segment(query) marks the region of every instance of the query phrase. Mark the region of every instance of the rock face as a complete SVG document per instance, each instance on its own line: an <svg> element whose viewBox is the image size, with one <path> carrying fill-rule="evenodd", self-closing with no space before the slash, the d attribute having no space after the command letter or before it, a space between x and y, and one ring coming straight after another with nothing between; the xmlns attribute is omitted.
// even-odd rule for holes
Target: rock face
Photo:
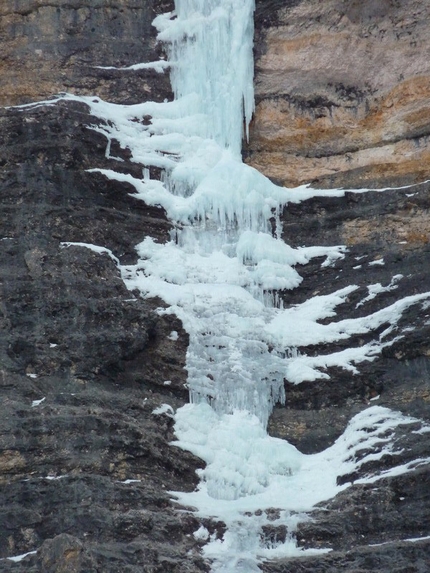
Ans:
<svg viewBox="0 0 430 573"><path fill-rule="evenodd" d="M367 315L386 307L403 297L428 291L430 251L428 232L420 228L421 220L429 224L430 186L426 184L403 190L358 194L346 193L345 197L314 199L285 208L283 219L283 237L291 245L347 244L346 259L322 270L318 261L298 269L304 279L301 287L284 295L285 305L302 303L311 296L328 294L353 283L359 287L337 311L337 320ZM408 571L419 572L428 569L430 550L430 502L428 485L430 473L428 466L405 475L383 479L371 485L354 485L312 514L313 521L299 526L297 536L300 546L329 548L334 551L328 555L282 561L263 565L264 572L304 571L329 573L362 571L387 573ZM430 422L430 334L429 311L418 305L407 310L395 333L400 338L374 361L359 363L357 375L338 369L326 369L331 379L286 386L286 407L276 407L269 424L269 433L287 439L305 453L315 453L328 447L341 435L352 416L375 403ZM405 430L397 438L404 449L395 463L407 463L412 459L428 458L429 453L428 434L420 437ZM368 342L366 335L351 337L346 343L298 349L308 355L336 352ZM371 285L388 286L399 273L401 278L393 290L384 292L360 305ZM359 474L341 477L341 483L353 482L373 469L371 464L362 467ZM381 467L390 468L394 458L387 456Z"/></svg>
<svg viewBox="0 0 430 573"><path fill-rule="evenodd" d="M429 3L418 0L405 3L397 0L289 0L259 0L257 4L256 70L255 75L256 97L256 113L245 155L249 163L270 177L287 186L311 182L318 186L337 187L370 187L393 186L420 182L429 178L429 123L428 104L430 93L430 64L427 55L430 48L430 36L427 24L430 14Z"/></svg>
<svg viewBox="0 0 430 573"><path fill-rule="evenodd" d="M138 103L147 99L160 102L171 94L168 76L146 69L127 72L97 67L126 67L137 63L156 61L162 57L162 47L156 43L156 35L151 23L156 15L173 9L173 0L73 0L66 2L62 0L2 0L0 7L0 46L2 57L0 70L2 81L0 96L0 105L15 105L45 99L60 92L95 95L112 102L129 103Z"/></svg>
<svg viewBox="0 0 430 573"><path fill-rule="evenodd" d="M1 113L2 132L8 134L2 153L2 235L1 246L2 301L0 358L3 413L0 423L0 469L1 491L0 552L1 558L38 550L37 556L21 564L22 571L141 571L142 562L152 571L181 570L185 554L197 570L203 566L193 538L187 535L199 527L193 518L176 514L166 490L195 488L198 460L167 445L173 438L170 417L152 415L152 411L166 401L175 408L186 401L184 361L188 338L177 319L159 317L155 310L158 305L137 298L125 288L114 260L106 253L99 253L85 247L61 244L67 241L107 246L122 262L132 259L135 246L146 232L161 241L168 237L168 223L160 210L151 209L127 195L128 189L84 171L94 162L104 163L105 144L101 136L83 126L91 121L84 105L60 106L23 112L12 110ZM13 563L0 560L0 570L8 570ZM173 330L179 333L176 342L168 337Z"/></svg>
<svg viewBox="0 0 430 573"><path fill-rule="evenodd" d="M413 185L408 189L361 194L345 193L345 197L313 199L285 208L283 216L283 239L292 246L344 244L349 248L345 260L323 270L318 260L298 270L304 279L301 287L284 295L284 304L292 305L355 283L359 287L337 311L339 320L373 313L403 297L429 290L430 190L427 163L428 152L429 68L425 54L429 41L425 23L429 8L424 2L350 2L295 0L288 2L262 0L256 4L256 113L244 154L246 161L273 179L288 186L311 182L312 186L357 188ZM429 566L429 540L412 541L429 535L428 469L422 468L409 475L383 480L372 486L355 485L314 513L313 522L300 525L297 536L301 546L332 548L330 555L264 564L263 571L320 571L325 573L361 571L425 571ZM430 420L429 313L419 305L406 313L398 331L403 337L384 351L379 359L358 365L359 374L327 369L330 380L286 386L287 408L277 407L268 426L272 435L287 439L304 452L314 453L331 445L354 414L374 403ZM405 456L428 457L428 442L405 435ZM387 286L397 274L403 275L396 288L357 306L371 285ZM308 355L344 350L344 344L315 348L298 349ZM348 340L347 346L359 346L368 341L364 336ZM360 475L343 478L355 481Z"/></svg>
<svg viewBox="0 0 430 573"><path fill-rule="evenodd" d="M71 102L48 107L1 110L1 226L0 247L1 298L0 377L2 413L0 420L0 570L58 572L98 571L109 572L206 570L192 534L199 526L194 517L176 512L167 490L195 488L200 461L168 445L173 438L170 417L151 414L164 402L176 407L187 401L185 359L188 337L175 317L160 317L156 311L161 301L146 302L126 290L113 255L123 263L136 261L134 246L147 235L166 242L170 227L161 209L149 208L127 194L132 190L85 170L95 166L113 166L105 157L106 140L87 127L95 122L85 105ZM154 71L122 72L95 69L93 65L127 65L161 58L151 20L170 6L168 2L8 2L0 5L2 68L1 103L8 105L49 98L61 90L96 93L112 101L128 102L171 97L168 76ZM102 253L66 242L83 243L111 249ZM38 551L18 562L4 558ZM127 172L139 171L138 166L120 164ZM178 332L177 341L169 338L172 331Z"/></svg>
<svg viewBox="0 0 430 573"><path fill-rule="evenodd" d="M176 408L187 401L185 360L188 338L177 318L157 314L161 302L142 300L126 290L115 262L134 263L134 246L148 235L161 242L168 240L170 227L164 213L129 196L131 188L85 170L106 167L138 175L142 167L128 162L126 151L114 150L124 161L106 160L104 137L87 127L95 122L84 103L62 101L56 105L29 109L1 109L0 327L1 404L0 429L0 571L51 572L195 572L209 569L192 534L200 524L191 514L176 511L168 491L194 489L201 460L168 445L173 438L171 417L151 413L164 402ZM256 75L257 107L249 144L244 148L245 159L275 180L289 185L312 181L321 186L359 187L421 182L427 179L429 76L427 20L430 15L426 1L257 0L256 19ZM124 71L96 67L126 66L163 57L150 21L173 6L171 0L28 0L4 0L0 7L0 47L2 51L0 105L15 105L48 98L61 91L96 95L113 102L131 103L172 97L168 76L152 70ZM430 184L424 183L406 189L309 200L286 208L282 216L284 240L293 246L346 244L349 250L344 260L323 269L318 258L298 270L304 279L300 288L282 295L287 306L354 284L359 287L338 310L339 319L373 313L403 297L429 291ZM423 466L413 472L365 486L356 484L314 512L313 521L301 525L296 535L301 546L332 548L331 554L267 563L262 568L268 572L423 572L429 570L430 540L410 541L430 535L429 470ZM397 333L403 335L375 361L359 364L359 374L329 369L330 380L286 386L287 404L276 408L269 425L270 434L288 440L308 454L332 445L353 415L375 403L430 421L430 312L416 304L405 313ZM426 436L398 435L404 448L396 463L430 455ZM357 307L371 285L389 285L394 275L403 275L391 289ZM341 343L325 348L300 348L301 353L330 352L346 348ZM344 344L361 345L368 339L358 336ZM4 558L33 552L17 563ZM204 523L212 533L223 525ZM344 482L360 476L342 476Z"/></svg>

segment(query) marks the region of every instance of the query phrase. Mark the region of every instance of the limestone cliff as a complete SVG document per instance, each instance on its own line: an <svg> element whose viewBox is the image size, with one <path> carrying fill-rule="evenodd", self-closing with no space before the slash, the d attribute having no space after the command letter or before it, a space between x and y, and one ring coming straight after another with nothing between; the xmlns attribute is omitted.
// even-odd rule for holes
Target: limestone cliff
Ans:
<svg viewBox="0 0 430 573"><path fill-rule="evenodd" d="M177 408L187 400L184 368L187 337L178 320L156 313L161 301L145 302L126 290L111 256L65 242L86 243L106 247L123 262L135 261L134 246L147 234L162 242L168 240L170 226L161 209L150 208L128 195L130 188L85 170L94 167L109 167L138 175L142 166L129 163L126 150L114 149L123 161L106 160L104 137L86 127L95 122L84 104L65 102L29 110L1 108L0 182L1 364L0 471L0 571L33 572L195 572L209 569L199 554L201 542L191 535L200 525L191 514L176 511L167 491L195 488L200 461L168 444L173 438L170 417L151 414L164 401ZM388 285L394 275L404 275L395 288L368 302L365 311L375 311L404 296L430 290L430 185L422 182L428 179L429 37L426 30L430 11L427 1L363 0L257 0L255 45L257 105L249 142L243 149L247 161L278 182L289 185L311 181L319 185L355 187L418 184L404 190L311 200L284 209L283 237L291 246L345 244L350 249L344 262L322 269L318 259L298 271L305 278L300 288L282 295L287 306L353 283L360 287L339 310L339 318L358 316L365 309L355 306L371 284ZM137 71L112 69L163 57L151 23L155 15L172 8L171 0L4 0L0 5L0 105L8 106L46 99L61 91L93 95L124 104L172 97L168 75L145 69ZM425 468L369 486L356 485L319 509L297 532L300 546L333 548L329 555L264 564L266 572L424 572L429 568L430 540L404 541L430 535L429 470ZM331 369L329 380L286 387L287 405L276 409L270 421L270 432L311 453L325 448L341 434L351 416L374 402L430 421L430 373L429 316L416 307L406 313L400 326L404 335L377 360L360 365L360 374ZM425 440L405 435L402 461L430 454ZM16 563L3 558L29 552L37 552ZM205 523L211 532L222 534L223 524ZM281 539L287 532L275 529L267 534ZM321 349L300 348L310 354ZM351 342L363 345L365 336Z"/></svg>
<svg viewBox="0 0 430 573"><path fill-rule="evenodd" d="M1 76L0 105L14 105L44 99L48 96L62 92L96 95L109 101L125 103L136 103L147 99L161 101L170 94L168 75L163 76L152 70L122 72L104 69L100 67L125 67L137 63L158 60L162 51L157 43L152 21L156 15L172 9L173 0L75 0L68 1L59 0L3 0L0 6L0 41L1 53L0 70Z"/></svg>
<svg viewBox="0 0 430 573"><path fill-rule="evenodd" d="M401 2L397 0L305 0L275 1L261 0L257 2L256 68L255 73L256 99L256 114L246 155L248 162L270 177L288 186L309 182L330 187L371 187L394 186L424 181L429 178L429 132L430 61L429 4L420 0Z"/></svg>

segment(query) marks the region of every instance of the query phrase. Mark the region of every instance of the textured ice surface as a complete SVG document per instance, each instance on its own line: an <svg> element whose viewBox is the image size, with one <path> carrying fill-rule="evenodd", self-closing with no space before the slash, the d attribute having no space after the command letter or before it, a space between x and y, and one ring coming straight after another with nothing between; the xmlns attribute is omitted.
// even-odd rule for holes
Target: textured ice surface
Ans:
<svg viewBox="0 0 430 573"><path fill-rule="evenodd" d="M204 553L215 560L214 571L236 572L238 554L245 565L243 571L254 571L249 563L256 563L261 559L310 553L296 547L293 534L297 524L316 503L329 499L350 486L350 482L337 485L338 476L350 475L361 469L363 476L354 483L372 483L384 477L399 475L429 462L429 458L414 460L398 466L394 463L390 469L378 470L373 463L366 472L366 464L398 455L402 449L395 436L395 431L401 426L416 425L420 420L378 406L370 407L353 418L344 432L332 446L318 454L304 455L286 441L268 437L257 418L244 411L237 411L232 414L217 415L207 404L190 404L176 413L176 430L180 440L176 445L194 453L206 462L206 468L200 471L201 483L197 491L190 493L174 493L183 505L197 507L197 515L215 517L226 522L230 532L223 541L212 539ZM290 532L285 541L276 543L261 536L261 528L265 525L275 525L285 524ZM277 508L280 517L273 521L266 510Z"/></svg>
<svg viewBox="0 0 430 573"><path fill-rule="evenodd" d="M120 268L129 289L139 289L144 297L161 297L169 307L164 312L178 315L190 337L186 363L191 403L175 413L176 446L191 451L206 462L197 492L174 494L179 503L196 508L197 516L218 518L228 525L223 539L212 538L203 526L195 532L196 538L208 540L203 554L212 561L213 571L226 573L258 571L258 563L263 559L304 553L295 546L294 529L316 503L329 499L352 484L337 485L337 477L355 473L368 462L399 453L393 431L400 425L417 424L417 420L375 406L354 417L341 437L328 449L311 457L302 454L288 442L267 436L265 428L274 403L284 400L284 380L294 384L328 377L327 368L334 365L355 373L360 362L373 359L400 336L396 324L406 309L428 298L428 293L408 297L368 316L336 321L336 307L358 288L355 284L326 296L316 296L295 307L283 308L276 291L296 288L302 282L298 267L317 257L325 257L323 265L333 265L345 256L345 246L291 248L280 240L279 210L289 202L296 202L315 195L343 195L341 190L282 189L242 162L240 154L243 125L247 126L253 110L252 68L253 0L177 0L175 13L159 16L155 23L167 44L175 99L173 103L120 106L85 97L92 113L105 121L95 128L131 151L134 161L165 169L162 181L152 180L145 169L141 179L109 170L101 170L107 177L132 184L136 195L150 205L161 205L176 226L169 243L164 246L147 237L137 246L138 264ZM385 329L366 345L311 357L297 351L297 347L326 344L375 331L385 325ZM367 482L409 471L429 460L417 460L379 472L374 470L357 481ZM261 528L266 524L288 526L285 540L266 539ZM361 305L379 294L396 288L397 275L388 286L370 285ZM153 413L171 415L170 407L163 405ZM266 510L276 508L280 517L269 520ZM151 123L141 120L151 115Z"/></svg>
<svg viewBox="0 0 430 573"><path fill-rule="evenodd" d="M188 381L191 403L174 413L166 403L153 411L154 415L175 415L176 446L190 451L206 462L197 491L191 493L171 492L180 504L195 508L198 516L219 518L228 526L223 539L212 538L203 526L195 532L195 538L208 540L203 551L217 573L258 572L258 563L264 559L301 554L294 540L294 530L316 503L327 500L352 484L337 485L339 476L349 476L360 470L362 477L355 483L368 483L412 470L430 459L413 460L396 466L397 444L396 429L413 424L418 437L428 430L416 420L375 405L354 417L340 438L330 448L311 456L303 455L288 442L268 436L265 428L274 403L284 401L284 384L329 378L327 368L337 366L354 373L361 362L375 359L382 349L406 334L398 331L397 323L409 306L425 302L430 293L409 296L362 318L336 320L336 309L358 288L355 284L324 296L315 296L298 306L283 308L277 291L296 288L301 282L300 267L316 257L324 257L323 266L336 264L347 254L343 245L293 249L280 240L280 211L285 205L315 196L343 196L343 190L316 190L305 186L295 189L280 188L241 161L241 143L253 111L253 0L176 0L175 12L159 16L154 23L167 47L168 61L159 65L170 69L175 101L163 103L148 102L130 106L111 104L96 97L66 95L34 106L53 105L61 98L82 101L99 121L93 128L107 137L106 157L111 157L112 140L129 150L133 161L146 166L140 178L112 170L93 168L109 178L132 185L134 196L151 205L161 205L175 226L169 243L162 245L147 237L136 247L139 259L136 265L121 266L117 258L106 248L82 243L64 243L62 247L77 246L108 254L115 261L129 290L139 289L143 297L161 297L168 307L160 312L178 315L190 337L187 359ZM359 334L370 334L385 328L365 345L309 356L304 353L303 347L329 344ZM395 290L399 274L386 286L370 284L360 306L383 292ZM262 532L263 525L286 525L286 540L267 539ZM366 470L367 462L376 462L384 456L393 458L386 471ZM150 179L150 166L164 169L161 181ZM279 517L269 519L267 510L275 508ZM368 264L384 264L382 259Z"/></svg>

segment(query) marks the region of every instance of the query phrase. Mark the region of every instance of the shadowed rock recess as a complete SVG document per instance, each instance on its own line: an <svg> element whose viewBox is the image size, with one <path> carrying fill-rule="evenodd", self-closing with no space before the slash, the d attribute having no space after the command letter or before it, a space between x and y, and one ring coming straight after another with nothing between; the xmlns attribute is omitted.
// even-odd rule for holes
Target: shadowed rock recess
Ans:
<svg viewBox="0 0 430 573"><path fill-rule="evenodd" d="M131 187L85 171L91 167L110 168L140 176L141 166L128 162L125 150L111 150L125 161L105 159L106 139L86 126L96 123L83 103L63 102L33 109L0 108L0 229L0 394L0 571L63 573L191 573L210 570L199 553L202 542L192 536L202 522L172 504L168 490L192 490L198 481L195 471L203 463L188 453L168 445L174 439L171 417L151 412L165 402L176 408L187 402L185 360L188 338L177 318L157 314L161 302L140 299L126 289L112 256L63 242L89 243L109 249L123 264L136 261L134 246L147 235L162 243L169 239L170 226L163 211L130 197ZM411 186L405 189L313 199L284 208L283 239L292 246L344 244L349 248L345 259L322 269L319 258L298 269L304 280L299 288L282 294L286 306L354 284L358 287L338 309L338 319L367 315L406 296L430 291L430 170L429 166L430 100L430 8L426 0L256 0L256 114L244 152L245 160L279 183L290 185L311 181L320 187ZM96 66L122 67L160 59L163 53L151 24L156 15L173 8L171 0L3 0L0 4L0 105L8 106L46 99L62 91L98 96L119 104L172 98L168 75L151 70L127 71L101 69ZM331 548L332 553L264 563L265 573L424 573L430 569L430 491L430 469L424 466L410 473L352 487L315 510L312 520L300 525L297 535L299 546ZM330 379L286 386L286 406L277 406L269 423L270 434L290 441L306 454L326 449L342 433L352 416L374 403L430 422L430 310L416 304L403 314L397 334L404 335L372 362L358 364L359 374L329 368ZM404 430L396 464L430 456L428 442ZM365 334L321 348L299 348L305 354L327 353L368 342ZM357 307L372 285L388 286L395 275L404 275L393 288ZM204 523L211 533L222 534L222 524ZM31 552L17 563L6 558ZM360 476L340 476L341 481L354 481ZM380 462L390 467L391 457ZM273 530L280 539L285 532Z"/></svg>

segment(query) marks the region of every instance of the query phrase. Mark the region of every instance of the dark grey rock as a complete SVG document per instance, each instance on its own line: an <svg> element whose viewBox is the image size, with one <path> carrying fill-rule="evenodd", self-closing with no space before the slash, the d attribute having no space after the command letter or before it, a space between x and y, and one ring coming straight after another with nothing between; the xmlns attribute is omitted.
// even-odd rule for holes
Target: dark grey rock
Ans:
<svg viewBox="0 0 430 573"><path fill-rule="evenodd" d="M104 67L121 68L144 62L151 62L164 58L163 46L156 41L157 32L152 23L156 15L173 10L173 0L73 0L66 3L62 0L52 0L48 2L37 0L16 1L4 0L0 7L0 47L2 54L2 89L0 95L0 105L14 105L43 99L60 92L68 92L95 95L112 102L137 103L148 100L161 101L172 96L168 74L160 74L151 69L122 71L114 69L100 69ZM37 82L33 71L37 69Z"/></svg>
<svg viewBox="0 0 430 573"><path fill-rule="evenodd" d="M197 571L206 570L192 534L200 525L191 515L177 512L168 490L193 490L200 460L169 445L173 438L171 417L153 415L152 410L166 402L176 408L187 400L185 359L188 337L175 317L160 317L156 311L162 301L145 301L126 289L112 257L78 246L63 247L62 242L80 242L106 247L124 264L136 261L135 245L148 235L161 242L168 240L170 227L163 210L150 207L128 195L133 189L85 171L92 167L113 166L105 157L106 140L87 126L96 122L84 104L62 102L49 108L0 110L0 122L3 135L0 156L1 239L0 244L1 306L0 321L1 404L0 431L0 571L92 571ZM152 78L160 96L167 94L158 74ZM17 563L4 558L38 550ZM121 163L122 168L137 175L139 166ZM177 342L167 338L173 329L180 333ZM109 93L116 91L115 82L110 82Z"/></svg>

